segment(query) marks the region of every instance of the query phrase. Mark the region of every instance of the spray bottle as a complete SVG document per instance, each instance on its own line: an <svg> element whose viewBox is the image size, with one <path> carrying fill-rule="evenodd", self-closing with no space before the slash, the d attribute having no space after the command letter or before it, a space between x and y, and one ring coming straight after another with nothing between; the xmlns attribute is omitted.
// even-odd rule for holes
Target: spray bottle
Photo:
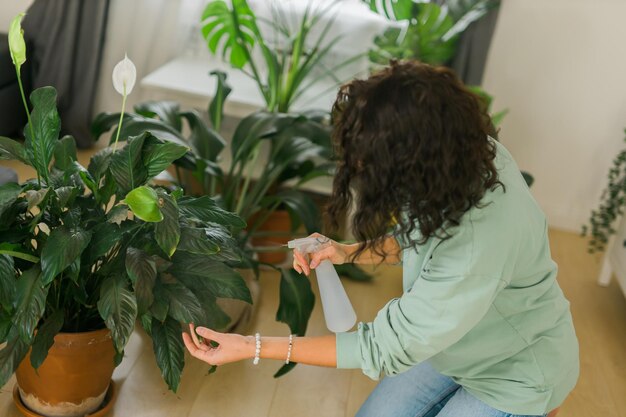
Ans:
<svg viewBox="0 0 626 417"><path fill-rule="evenodd" d="M356 314L344 289L337 273L332 263L328 260L324 260L315 268L323 310L327 328L334 333L345 332L351 329L354 325L356 321ZM288 247L299 251L303 253L311 253L316 252L324 247L324 244L328 242L327 238L310 237L306 238L292 240L288 242Z"/></svg>

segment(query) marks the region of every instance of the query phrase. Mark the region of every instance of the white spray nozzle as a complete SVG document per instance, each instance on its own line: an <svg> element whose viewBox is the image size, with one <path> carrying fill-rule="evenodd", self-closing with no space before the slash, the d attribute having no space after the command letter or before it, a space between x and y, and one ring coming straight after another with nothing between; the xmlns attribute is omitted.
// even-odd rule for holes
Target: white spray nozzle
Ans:
<svg viewBox="0 0 626 417"><path fill-rule="evenodd" d="M308 237L304 238L296 239L292 240L287 243L288 248L295 249L301 252L306 253L312 253L317 251L321 249L323 245L328 243L331 241L325 237Z"/></svg>

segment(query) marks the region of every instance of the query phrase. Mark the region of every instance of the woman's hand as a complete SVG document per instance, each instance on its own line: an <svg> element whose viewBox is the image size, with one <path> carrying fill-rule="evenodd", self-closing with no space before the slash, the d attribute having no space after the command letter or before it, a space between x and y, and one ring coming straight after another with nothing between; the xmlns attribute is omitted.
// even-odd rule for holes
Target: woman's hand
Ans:
<svg viewBox="0 0 626 417"><path fill-rule="evenodd" d="M314 233L308 237L327 241L322 249L316 252L308 254L304 254L296 249L294 252L293 268L300 274L310 275L311 269L315 269L323 260L328 260L335 264L342 264L348 261L350 246L338 243L318 233Z"/></svg>
<svg viewBox="0 0 626 417"><path fill-rule="evenodd" d="M255 339L251 336L244 336L236 334L229 334L221 333L202 327L195 328L194 324L189 324L190 333L183 332L182 336L185 346L191 355L211 365L221 365L232 362L253 358L255 354ZM215 342L219 345L216 347L211 346L210 342ZM205 339L201 342L198 335Z"/></svg>

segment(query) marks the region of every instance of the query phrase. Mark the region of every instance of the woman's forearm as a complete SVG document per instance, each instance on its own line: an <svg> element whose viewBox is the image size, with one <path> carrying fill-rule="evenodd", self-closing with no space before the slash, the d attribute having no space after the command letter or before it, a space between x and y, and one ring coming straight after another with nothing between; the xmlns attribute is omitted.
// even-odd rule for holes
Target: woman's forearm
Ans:
<svg viewBox="0 0 626 417"><path fill-rule="evenodd" d="M353 255L358 249L359 243L343 245L349 260L356 264L379 264L381 263L394 264L400 263L402 251L396 239L392 236L389 236L383 241L382 250L385 255L384 257L376 253L370 248L367 249L354 258Z"/></svg>
<svg viewBox="0 0 626 417"><path fill-rule="evenodd" d="M293 340L290 361L302 364L330 367L336 367L336 335L328 335L317 337L294 337ZM260 357L263 359L272 359L286 361L289 345L289 339L286 337L262 337L261 342L261 350Z"/></svg>

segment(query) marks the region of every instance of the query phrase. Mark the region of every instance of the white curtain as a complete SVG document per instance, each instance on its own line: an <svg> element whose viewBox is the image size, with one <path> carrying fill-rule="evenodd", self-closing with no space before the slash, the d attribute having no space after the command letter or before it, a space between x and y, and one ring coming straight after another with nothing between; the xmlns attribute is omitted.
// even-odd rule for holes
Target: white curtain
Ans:
<svg viewBox="0 0 626 417"><path fill-rule="evenodd" d="M140 83L143 77L182 53L190 47L189 43L196 43L200 41L199 26L200 16L208 0L111 0L107 32L95 108L96 114L102 111L116 112L120 110L121 98L113 88L111 78L113 67L127 54L137 67L137 83L132 93L128 98L128 110L134 104L142 101L144 97Z"/></svg>

